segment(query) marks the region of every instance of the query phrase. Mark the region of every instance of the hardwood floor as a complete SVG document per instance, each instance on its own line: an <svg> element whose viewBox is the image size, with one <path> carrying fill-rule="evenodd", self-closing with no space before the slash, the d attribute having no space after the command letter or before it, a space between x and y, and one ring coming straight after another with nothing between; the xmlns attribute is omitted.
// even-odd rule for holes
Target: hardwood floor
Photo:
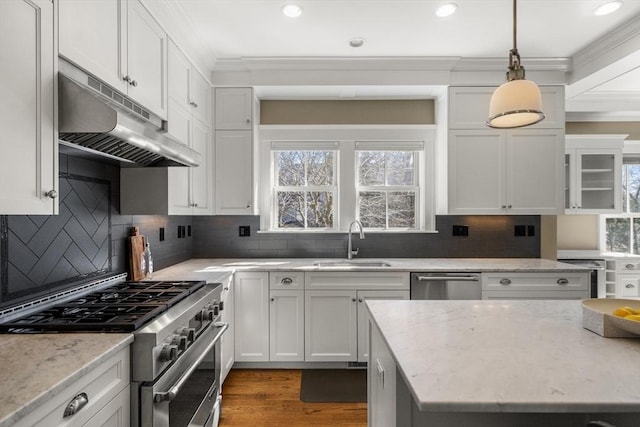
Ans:
<svg viewBox="0 0 640 427"><path fill-rule="evenodd" d="M317 427L367 427L367 403L307 403L299 401L301 370L240 370L232 369L223 385L222 414L219 427L279 426L284 427L310 426Z"/></svg>

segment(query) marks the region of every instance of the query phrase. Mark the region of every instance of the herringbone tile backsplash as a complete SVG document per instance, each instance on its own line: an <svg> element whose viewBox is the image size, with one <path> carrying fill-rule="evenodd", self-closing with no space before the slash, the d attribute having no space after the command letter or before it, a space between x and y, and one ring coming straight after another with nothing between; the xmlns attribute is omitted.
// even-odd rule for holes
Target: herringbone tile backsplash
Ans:
<svg viewBox="0 0 640 427"><path fill-rule="evenodd" d="M8 231L7 284L6 293L14 295L36 292L46 287L53 287L107 273L111 270L110 218L110 205L109 182L87 178L69 177L60 177L59 183L60 203L58 216L9 216L7 223Z"/></svg>

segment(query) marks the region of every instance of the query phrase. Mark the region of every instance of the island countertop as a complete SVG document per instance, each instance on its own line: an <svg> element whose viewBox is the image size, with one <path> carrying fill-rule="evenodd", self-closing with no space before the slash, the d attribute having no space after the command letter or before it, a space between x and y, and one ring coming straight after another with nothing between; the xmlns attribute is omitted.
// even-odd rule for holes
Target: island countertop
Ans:
<svg viewBox="0 0 640 427"><path fill-rule="evenodd" d="M640 339L604 338L582 327L581 301L534 300L436 301L385 301L371 300L366 302L373 322L379 329L396 363L399 372L420 411L445 412L582 412L640 412Z"/></svg>

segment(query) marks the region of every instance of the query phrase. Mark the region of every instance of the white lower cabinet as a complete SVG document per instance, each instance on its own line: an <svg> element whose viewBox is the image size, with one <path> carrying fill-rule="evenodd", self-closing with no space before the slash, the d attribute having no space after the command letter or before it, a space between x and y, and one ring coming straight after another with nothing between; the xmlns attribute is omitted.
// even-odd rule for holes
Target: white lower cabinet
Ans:
<svg viewBox="0 0 640 427"><path fill-rule="evenodd" d="M235 341L234 336L235 332L234 321L234 295L233 276L230 275L227 279L223 281L220 300L224 306L221 312L221 321L229 325L228 329L223 335L221 339L221 383L223 383L231 369L235 360Z"/></svg>
<svg viewBox="0 0 640 427"><path fill-rule="evenodd" d="M130 423L130 348L127 346L105 361L92 369L76 381L44 403L35 410L17 422L14 427L46 427L55 426L72 427L81 426L94 427L101 426L128 427ZM81 399L80 395L88 402L73 415L65 417L63 415L68 405L75 400Z"/></svg>
<svg viewBox="0 0 640 427"><path fill-rule="evenodd" d="M269 272L240 272L235 274L234 281L234 316L235 338L235 362L265 362L269 360Z"/></svg>
<svg viewBox="0 0 640 427"><path fill-rule="evenodd" d="M482 285L482 299L581 299L590 297L589 273L531 273L509 272L494 272L492 273L482 273L481 277Z"/></svg>
<svg viewBox="0 0 640 427"><path fill-rule="evenodd" d="M320 361L324 362L357 361L357 292L353 290L305 290L305 361Z"/></svg>
<svg viewBox="0 0 640 427"><path fill-rule="evenodd" d="M370 345L371 357L368 364L368 427L394 427L396 424L396 366L389 350L384 341L380 332L375 325L371 325L370 332L371 340Z"/></svg>
<svg viewBox="0 0 640 427"><path fill-rule="evenodd" d="M304 290L276 290L272 289L270 292L270 313L269 336L270 361L304 361Z"/></svg>

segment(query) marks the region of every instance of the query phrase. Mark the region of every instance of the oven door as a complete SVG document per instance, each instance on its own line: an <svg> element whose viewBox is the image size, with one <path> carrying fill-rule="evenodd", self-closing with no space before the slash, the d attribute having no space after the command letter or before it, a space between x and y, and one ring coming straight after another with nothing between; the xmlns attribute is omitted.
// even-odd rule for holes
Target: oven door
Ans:
<svg viewBox="0 0 640 427"><path fill-rule="evenodd" d="M143 383L140 388L140 426L145 427L213 427L218 425L220 409L220 367L221 362L220 353L220 339L228 327L227 323L219 326L212 325L203 332L194 343L180 356L178 360L153 383Z"/></svg>

